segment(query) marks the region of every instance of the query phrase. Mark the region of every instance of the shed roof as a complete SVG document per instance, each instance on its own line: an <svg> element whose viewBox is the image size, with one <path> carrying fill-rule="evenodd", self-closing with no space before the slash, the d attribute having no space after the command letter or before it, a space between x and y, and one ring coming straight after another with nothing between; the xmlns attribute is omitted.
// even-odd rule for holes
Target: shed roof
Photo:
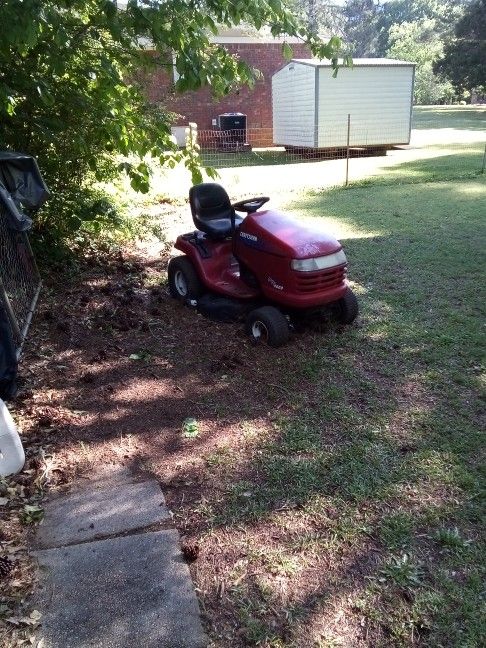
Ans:
<svg viewBox="0 0 486 648"><path fill-rule="evenodd" d="M353 58L353 67L367 67L390 66L415 66L414 62L393 59L381 58ZM317 67L331 67L332 63L331 61L326 59L322 60L316 59L292 59L291 62L295 62L306 65ZM339 59L337 64L342 65L344 59Z"/></svg>

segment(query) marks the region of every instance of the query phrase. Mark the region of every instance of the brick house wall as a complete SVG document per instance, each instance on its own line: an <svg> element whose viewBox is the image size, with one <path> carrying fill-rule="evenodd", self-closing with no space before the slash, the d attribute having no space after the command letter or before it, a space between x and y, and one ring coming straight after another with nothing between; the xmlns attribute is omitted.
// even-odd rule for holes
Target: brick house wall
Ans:
<svg viewBox="0 0 486 648"><path fill-rule="evenodd" d="M177 94L173 91L173 77L165 68L160 68L145 79L144 84L149 100L155 103L159 103L169 110L180 115L174 125L186 125L190 122L195 122L200 130L213 129L212 120L224 112L240 112L246 114L250 143L262 146L272 144L272 96L271 83L272 75L288 62L282 55L282 44L278 42L239 42L231 43L225 42L224 46L230 53L235 54L262 73L263 78L257 81L253 89L245 87L217 101L212 98L210 88L204 88L197 91ZM306 45L299 43L292 43L293 58L309 58L310 54Z"/></svg>

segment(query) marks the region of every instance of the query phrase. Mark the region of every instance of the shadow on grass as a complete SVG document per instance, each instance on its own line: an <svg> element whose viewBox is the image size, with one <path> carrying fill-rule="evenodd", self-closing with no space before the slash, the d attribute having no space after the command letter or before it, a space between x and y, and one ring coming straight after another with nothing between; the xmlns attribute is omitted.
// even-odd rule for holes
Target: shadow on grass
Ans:
<svg viewBox="0 0 486 648"><path fill-rule="evenodd" d="M68 368L64 382L66 398L89 415L72 429L65 441L75 446L81 442L102 448L130 434L143 448L144 459L161 480L180 528L204 547L198 566L198 590L212 634L225 637L223 646L257 645L310 646L314 640L344 637L350 645L410 645L411 636L427 645L480 645L480 617L475 607L481 586L471 575L481 564L479 545L464 554L442 552L436 535L443 526L476 543L480 521L480 419L482 410L478 387L485 299L482 290L484 184L478 182L354 188L303 198L297 209L308 216L327 214L360 232L375 231L377 236L344 241L362 311L358 324L345 330L324 322L322 331L297 335L287 348L250 347L236 326L214 324L160 296L157 328L121 333L102 328L98 338L83 336L83 321L70 336L57 336L57 351ZM180 431L187 415L199 419L200 436L186 440ZM100 347L108 348L111 360L89 365L88 358ZM95 375L95 389L80 380L88 364ZM404 553L410 556L410 564L390 562ZM129 360L143 348L145 361ZM346 617L346 628L339 624L339 609Z"/></svg>

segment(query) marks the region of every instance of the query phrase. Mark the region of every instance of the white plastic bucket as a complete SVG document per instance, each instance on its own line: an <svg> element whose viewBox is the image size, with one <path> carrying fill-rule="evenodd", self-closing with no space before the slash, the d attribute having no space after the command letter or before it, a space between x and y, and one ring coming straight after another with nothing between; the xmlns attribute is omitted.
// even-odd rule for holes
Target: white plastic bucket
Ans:
<svg viewBox="0 0 486 648"><path fill-rule="evenodd" d="M25 456L22 444L15 424L4 402L0 398L0 476L7 476L19 472L25 464Z"/></svg>

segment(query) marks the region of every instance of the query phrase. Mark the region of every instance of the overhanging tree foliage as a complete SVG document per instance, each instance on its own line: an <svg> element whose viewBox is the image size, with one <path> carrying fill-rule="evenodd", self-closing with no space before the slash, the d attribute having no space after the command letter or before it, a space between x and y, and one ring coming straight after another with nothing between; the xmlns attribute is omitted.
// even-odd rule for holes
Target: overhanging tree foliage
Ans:
<svg viewBox="0 0 486 648"><path fill-rule="evenodd" d="M486 92L486 0L477 0L468 6L463 16L456 26L455 34L456 38L446 45L443 59L436 63L436 70L447 75L458 90Z"/></svg>
<svg viewBox="0 0 486 648"><path fill-rule="evenodd" d="M123 165L136 189L147 190L149 170L143 159L148 155L172 165L180 156L198 180L198 162L189 150L185 156L177 151L170 134L170 117L163 109L149 105L136 80L142 72L159 65L171 68L175 64L179 77L176 86L179 91L193 90L209 84L216 94L225 94L239 84L253 84L256 72L221 47L211 43L210 35L217 34L218 25L250 24L259 29L267 24L273 35L294 35L308 42L314 54L323 58L333 58L341 45L337 37L323 44L293 17L282 0L129 0L121 11L113 0L4 0L0 5L1 36L0 41L0 147L26 151L36 156L55 193L67 197L70 189L85 185L88 173L99 180L116 171L115 153L127 157ZM75 230L84 219L93 218L96 210L76 208L74 199L62 223L69 230ZM284 53L290 57L292 48L284 44Z"/></svg>

